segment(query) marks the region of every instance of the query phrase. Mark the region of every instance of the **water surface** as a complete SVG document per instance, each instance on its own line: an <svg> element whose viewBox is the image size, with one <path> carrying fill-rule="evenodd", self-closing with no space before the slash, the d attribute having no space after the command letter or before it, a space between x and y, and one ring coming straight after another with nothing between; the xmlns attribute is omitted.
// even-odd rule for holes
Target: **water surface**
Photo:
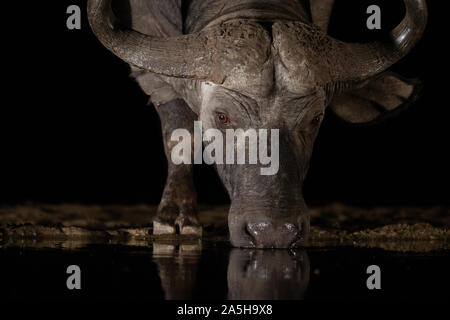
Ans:
<svg viewBox="0 0 450 320"><path fill-rule="evenodd" d="M87 298L195 299L208 300L241 299L271 299L374 298L390 297L397 298L437 297L445 298L449 284L449 250L443 250L424 253L404 253L392 252L381 249L370 249L351 247L310 248L306 250L248 250L231 248L226 242L209 244L194 241L189 243L150 243L146 246L135 246L104 244L91 244L75 249L65 249L63 243L55 248L11 246L0 248L0 296L12 298L53 298L62 299ZM82 289L70 291L66 286L67 275L66 270L69 265L79 265L82 273ZM367 266L375 264L381 267L381 290L367 290Z"/></svg>

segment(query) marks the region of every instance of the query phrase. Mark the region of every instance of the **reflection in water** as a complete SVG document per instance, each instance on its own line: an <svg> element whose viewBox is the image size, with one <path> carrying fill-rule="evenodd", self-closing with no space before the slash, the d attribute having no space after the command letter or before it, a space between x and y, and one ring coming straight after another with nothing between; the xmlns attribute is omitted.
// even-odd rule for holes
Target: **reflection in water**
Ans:
<svg viewBox="0 0 450 320"><path fill-rule="evenodd" d="M169 244L153 244L153 259L158 267L158 272L164 293L165 299L170 300L183 300L192 299L197 279L197 267L201 252L201 242L194 244L184 244L177 246Z"/></svg>
<svg viewBox="0 0 450 320"><path fill-rule="evenodd" d="M309 283L310 273L310 266L308 257L305 251L297 250L266 250L232 249L230 253L227 273L228 291L228 298L234 300L253 300L302 299ZM207 249L202 251L201 242L191 244L153 244L153 261L157 264L158 272L165 298L169 300L186 300L194 298L196 288L202 274L199 274L199 262L201 255L209 254ZM220 274L215 273L212 282L217 281Z"/></svg>
<svg viewBox="0 0 450 320"><path fill-rule="evenodd" d="M231 251L228 269L228 298L232 300L253 300L302 299L309 283L310 273L310 266L308 257L305 251L271 250L250 250L234 249Z"/></svg>

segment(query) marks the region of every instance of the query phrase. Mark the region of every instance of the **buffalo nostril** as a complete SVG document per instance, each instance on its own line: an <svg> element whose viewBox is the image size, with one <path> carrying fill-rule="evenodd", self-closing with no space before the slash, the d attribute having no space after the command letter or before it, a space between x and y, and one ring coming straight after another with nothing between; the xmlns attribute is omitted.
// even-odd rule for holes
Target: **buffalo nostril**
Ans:
<svg viewBox="0 0 450 320"><path fill-rule="evenodd" d="M255 223L248 223L246 227L246 231L250 238L250 242L253 247L264 247L266 246L267 238L271 232L270 233L271 225L270 223L262 222L259 222Z"/></svg>
<svg viewBox="0 0 450 320"><path fill-rule="evenodd" d="M257 247L264 248L287 248L296 245L301 238L300 234L301 234L299 227L294 223L288 223L276 224L269 222L259 222L255 223L248 223L246 227L246 232L250 239L253 245Z"/></svg>
<svg viewBox="0 0 450 320"><path fill-rule="evenodd" d="M283 227L284 227L285 237L285 241L286 241L285 245L290 246L296 246L298 241L301 239L301 233L300 228L295 225L296 224L289 223L285 223Z"/></svg>
<svg viewBox="0 0 450 320"><path fill-rule="evenodd" d="M268 223L263 222L259 222L257 223L248 223L246 229L249 235L255 239L256 240L257 240L263 236L266 231L270 228L270 224Z"/></svg>
<svg viewBox="0 0 450 320"><path fill-rule="evenodd" d="M299 229L294 224L290 223L285 223L284 227L285 227L286 230L290 233L295 233L295 234L299 232Z"/></svg>

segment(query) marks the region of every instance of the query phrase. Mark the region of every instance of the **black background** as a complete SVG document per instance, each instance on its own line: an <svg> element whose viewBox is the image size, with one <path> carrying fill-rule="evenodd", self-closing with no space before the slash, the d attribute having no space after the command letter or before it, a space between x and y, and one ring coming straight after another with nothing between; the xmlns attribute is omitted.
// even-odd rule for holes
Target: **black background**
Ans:
<svg viewBox="0 0 450 320"><path fill-rule="evenodd" d="M146 202L158 203L164 184L167 166L163 151L158 117L153 107L148 105L148 98L128 76L128 67L104 48L89 30L85 13L85 1L19 1L1 5L3 69L2 99L0 117L0 204L17 203L29 201L49 202L120 203ZM356 205L448 205L449 158L447 154L449 131L448 127L449 115L447 97L447 14L443 1L429 0L429 24L423 39L410 55L391 69L407 77L420 78L425 86L417 103L398 116L378 126L359 127L346 125L329 111L317 140L303 194L308 204L315 205L338 201ZM382 24L384 33L401 20L404 9L401 1L347 1L339 0L335 8L331 25L332 35L347 41L366 41L377 38L382 33L366 29L366 7L371 4L379 4L382 9ZM200 202L223 203L229 201L212 167L196 167L196 177ZM83 29L70 31L66 27L66 8L72 4L79 4L83 12Z"/></svg>

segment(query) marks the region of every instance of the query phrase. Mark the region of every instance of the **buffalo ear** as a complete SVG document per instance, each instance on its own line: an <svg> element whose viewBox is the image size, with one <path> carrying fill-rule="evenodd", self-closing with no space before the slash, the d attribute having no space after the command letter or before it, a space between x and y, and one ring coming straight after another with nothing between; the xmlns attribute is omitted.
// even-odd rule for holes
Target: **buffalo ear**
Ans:
<svg viewBox="0 0 450 320"><path fill-rule="evenodd" d="M396 74L390 72L386 72L368 81L364 86L334 97L331 102L330 107L339 117L347 122L355 124L364 124L382 120L386 118L394 115L408 107L417 98L422 85L418 80L406 79Z"/></svg>

